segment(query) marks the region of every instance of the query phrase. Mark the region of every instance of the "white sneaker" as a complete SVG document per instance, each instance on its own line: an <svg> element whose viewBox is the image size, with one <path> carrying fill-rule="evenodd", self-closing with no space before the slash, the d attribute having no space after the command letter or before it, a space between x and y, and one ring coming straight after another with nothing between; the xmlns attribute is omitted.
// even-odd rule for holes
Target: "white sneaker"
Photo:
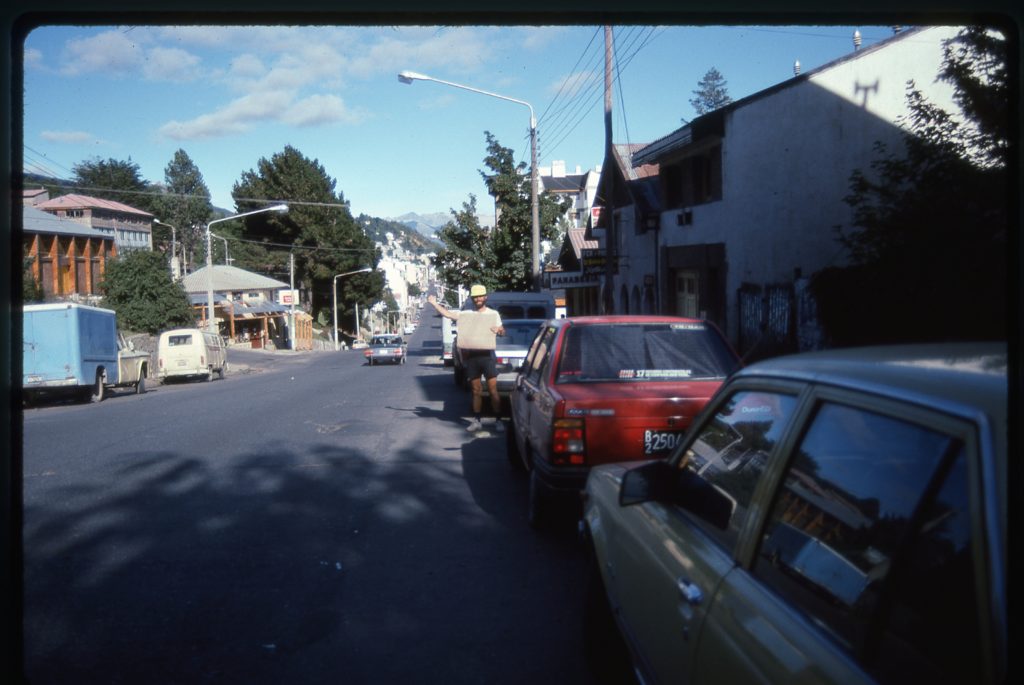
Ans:
<svg viewBox="0 0 1024 685"><path fill-rule="evenodd" d="M481 420L474 418L470 422L466 429L467 431L471 432L475 432L479 431L482 427Z"/></svg>

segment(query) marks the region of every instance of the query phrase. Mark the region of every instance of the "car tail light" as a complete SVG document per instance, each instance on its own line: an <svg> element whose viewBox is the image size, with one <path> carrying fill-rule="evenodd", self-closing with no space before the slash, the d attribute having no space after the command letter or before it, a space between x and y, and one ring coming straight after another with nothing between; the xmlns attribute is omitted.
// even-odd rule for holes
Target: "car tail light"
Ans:
<svg viewBox="0 0 1024 685"><path fill-rule="evenodd" d="M371 352L369 349L365 349L367 350L364 350L364 355L365 357L369 357L371 356Z"/></svg>
<svg viewBox="0 0 1024 685"><path fill-rule="evenodd" d="M162 358L158 358L158 364L159 368L163 368L164 364L164 360Z"/></svg>
<svg viewBox="0 0 1024 685"><path fill-rule="evenodd" d="M586 463L585 450L585 432L583 419L571 418L563 418L554 420L552 447L552 462L556 465L582 465Z"/></svg>
<svg viewBox="0 0 1024 685"><path fill-rule="evenodd" d="M200 358L200 366L205 366L205 360L203 355L201 355Z"/></svg>

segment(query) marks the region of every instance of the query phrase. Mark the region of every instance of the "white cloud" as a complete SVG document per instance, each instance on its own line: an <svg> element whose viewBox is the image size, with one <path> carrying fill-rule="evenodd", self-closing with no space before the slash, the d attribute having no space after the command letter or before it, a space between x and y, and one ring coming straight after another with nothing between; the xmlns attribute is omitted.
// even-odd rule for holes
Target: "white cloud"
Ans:
<svg viewBox="0 0 1024 685"><path fill-rule="evenodd" d="M242 133L252 128L255 123L276 119L291 106L292 92L251 94L237 99L225 107L211 114L205 114L186 122L171 121L159 128L159 134L174 140L192 140L213 138Z"/></svg>
<svg viewBox="0 0 1024 685"><path fill-rule="evenodd" d="M231 62L229 72L229 77L234 78L249 79L253 79L261 77L266 73L266 68L262 60L255 55L248 53L237 56Z"/></svg>
<svg viewBox="0 0 1024 685"><path fill-rule="evenodd" d="M143 67L143 74L148 80L183 82L195 80L200 76L198 69L201 60L196 56L181 49L158 47L148 51Z"/></svg>
<svg viewBox="0 0 1024 685"><path fill-rule="evenodd" d="M43 56L40 50L32 48L28 48L24 50L23 58L24 64L26 68L39 68L43 66Z"/></svg>
<svg viewBox="0 0 1024 685"><path fill-rule="evenodd" d="M334 95L313 95L295 103L282 114L281 119L284 123L299 126L310 126L337 122L352 123L359 123L367 118L368 114L364 111L358 111L349 110L342 99Z"/></svg>
<svg viewBox="0 0 1024 685"><path fill-rule="evenodd" d="M137 70L143 59L143 50L129 35L120 30L110 30L88 38L69 40L65 47L64 65L60 71L66 75L73 76L94 72L103 72L116 76L126 75Z"/></svg>
<svg viewBox="0 0 1024 685"><path fill-rule="evenodd" d="M95 136L90 133L82 131L42 131L39 136L47 142L64 143L83 143L95 141Z"/></svg>

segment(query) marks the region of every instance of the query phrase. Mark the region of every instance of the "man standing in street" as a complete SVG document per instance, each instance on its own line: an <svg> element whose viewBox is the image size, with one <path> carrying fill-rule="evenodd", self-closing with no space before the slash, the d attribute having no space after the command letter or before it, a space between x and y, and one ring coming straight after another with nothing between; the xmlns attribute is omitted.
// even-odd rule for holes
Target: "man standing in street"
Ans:
<svg viewBox="0 0 1024 685"><path fill-rule="evenodd" d="M466 430L472 432L478 431L482 428L481 416L483 400L483 391L481 376L485 378L495 419L495 432L504 432L504 427L500 417L501 403L497 388L497 377L495 353L497 335L505 335L499 312L486 307L487 293L485 286L477 284L470 287L473 311L452 311L438 303L434 294L428 295L428 301L440 315L458 322L458 336L456 341L466 374L471 382L473 418Z"/></svg>

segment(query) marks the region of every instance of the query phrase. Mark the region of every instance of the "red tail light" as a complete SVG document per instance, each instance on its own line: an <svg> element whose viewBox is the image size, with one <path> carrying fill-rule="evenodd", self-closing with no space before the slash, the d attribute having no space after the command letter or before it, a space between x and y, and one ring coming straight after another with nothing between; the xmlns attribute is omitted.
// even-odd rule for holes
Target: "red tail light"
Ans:
<svg viewBox="0 0 1024 685"><path fill-rule="evenodd" d="M364 355L365 357L369 357L371 356L371 352L369 349L365 349L367 350L364 350Z"/></svg>
<svg viewBox="0 0 1024 685"><path fill-rule="evenodd" d="M205 360L203 355L201 355L200 360L200 366L205 366Z"/></svg>
<svg viewBox="0 0 1024 685"><path fill-rule="evenodd" d="M582 465L586 463L585 431L583 419L572 418L568 419L562 419L554 420L552 447L552 462L556 465Z"/></svg>

